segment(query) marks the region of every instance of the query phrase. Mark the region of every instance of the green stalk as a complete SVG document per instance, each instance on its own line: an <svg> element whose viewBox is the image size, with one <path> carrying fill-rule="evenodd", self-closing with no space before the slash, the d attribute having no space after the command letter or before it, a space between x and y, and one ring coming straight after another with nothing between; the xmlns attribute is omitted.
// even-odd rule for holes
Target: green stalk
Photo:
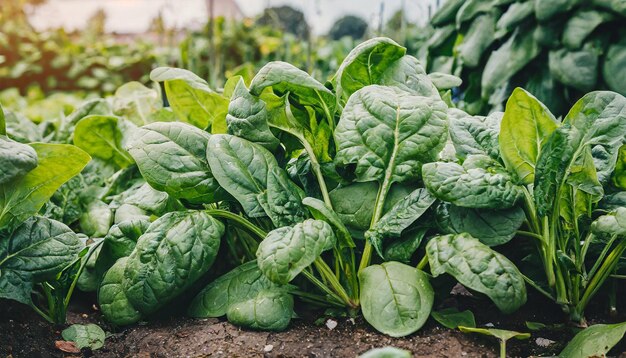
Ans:
<svg viewBox="0 0 626 358"><path fill-rule="evenodd" d="M320 274L330 285L333 290L341 299L344 303L352 307L356 307L347 293L330 268L322 258L318 257L315 261L314 264Z"/></svg>
<svg viewBox="0 0 626 358"><path fill-rule="evenodd" d="M311 164L313 170L317 179L324 202L331 210L333 207L329 195L326 183L322 173L321 168L313 149L310 144L305 138L301 138L301 141L309 157Z"/></svg>
<svg viewBox="0 0 626 358"><path fill-rule="evenodd" d="M540 287L538 284L528 277L522 274L522 276L524 279L526 283L527 283L550 300L555 301L555 298L549 293Z"/></svg>
<svg viewBox="0 0 626 358"><path fill-rule="evenodd" d="M225 210L219 209L210 209L206 210L207 215L208 214L215 217L227 219L232 221L244 228L248 230L262 240L266 237L267 233L257 226L253 224L244 217L230 212Z"/></svg>
<svg viewBox="0 0 626 358"><path fill-rule="evenodd" d="M383 210L386 197L391 185L391 175L386 175L381 185L377 194L374 211L370 227L371 229L377 223L382 215ZM362 257L360 263L358 271L359 272L365 268L370 264L372 252L372 246L368 239L366 240L364 249Z"/></svg>
<svg viewBox="0 0 626 358"><path fill-rule="evenodd" d="M506 340L500 340L500 358L506 358Z"/></svg>
<svg viewBox="0 0 626 358"><path fill-rule="evenodd" d="M421 260L416 267L417 269L422 270L429 264L428 258L426 254L425 254L423 258Z"/></svg>

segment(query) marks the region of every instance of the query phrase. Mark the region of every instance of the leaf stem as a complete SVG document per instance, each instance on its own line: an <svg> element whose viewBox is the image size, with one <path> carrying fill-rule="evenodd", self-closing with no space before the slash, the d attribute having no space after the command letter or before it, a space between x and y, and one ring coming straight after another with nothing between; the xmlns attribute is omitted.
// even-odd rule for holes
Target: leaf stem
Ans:
<svg viewBox="0 0 626 358"><path fill-rule="evenodd" d="M263 240L267 236L266 232L257 226L252 223L242 216L232 213L226 210L218 209L207 209L206 212L208 214L215 217L227 219L232 221L256 235L259 239Z"/></svg>
<svg viewBox="0 0 626 358"><path fill-rule="evenodd" d="M391 185L391 173L385 176L382 184L380 185L379 190L377 194L374 211L370 226L371 230L379 220L382 215L383 210L386 197ZM358 273L369 265L371 260L372 250L372 245L370 241L366 240L364 249L359 266Z"/></svg>
<svg viewBox="0 0 626 358"><path fill-rule="evenodd" d="M419 270L423 270L429 263L427 254L424 254L424 256L421 260L416 267Z"/></svg>

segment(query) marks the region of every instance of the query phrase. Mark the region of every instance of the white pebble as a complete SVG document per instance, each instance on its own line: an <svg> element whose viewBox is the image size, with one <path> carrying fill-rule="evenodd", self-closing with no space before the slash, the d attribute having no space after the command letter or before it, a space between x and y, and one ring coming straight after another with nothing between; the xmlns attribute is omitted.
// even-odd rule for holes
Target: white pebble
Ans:
<svg viewBox="0 0 626 358"><path fill-rule="evenodd" d="M330 319L329 318L326 322L326 325L329 330L332 330L337 327L338 324L337 321Z"/></svg>
<svg viewBox="0 0 626 358"><path fill-rule="evenodd" d="M271 352L273 350L274 346L270 344L268 346L267 344L264 348L264 352Z"/></svg>

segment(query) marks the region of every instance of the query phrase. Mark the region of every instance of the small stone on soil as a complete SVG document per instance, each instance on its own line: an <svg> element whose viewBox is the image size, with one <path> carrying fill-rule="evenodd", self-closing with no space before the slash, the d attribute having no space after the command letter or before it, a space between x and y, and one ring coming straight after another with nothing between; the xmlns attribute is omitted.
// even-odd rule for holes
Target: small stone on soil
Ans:
<svg viewBox="0 0 626 358"><path fill-rule="evenodd" d="M556 342L549 339L543 338L539 337L541 338L537 338L535 342L538 346L543 347L547 347Z"/></svg>
<svg viewBox="0 0 626 358"><path fill-rule="evenodd" d="M274 346L270 344L268 346L267 344L264 348L264 352L271 352L273 350Z"/></svg>
<svg viewBox="0 0 626 358"><path fill-rule="evenodd" d="M337 327L338 324L337 321L330 319L329 318L326 322L326 325L329 330L332 330Z"/></svg>

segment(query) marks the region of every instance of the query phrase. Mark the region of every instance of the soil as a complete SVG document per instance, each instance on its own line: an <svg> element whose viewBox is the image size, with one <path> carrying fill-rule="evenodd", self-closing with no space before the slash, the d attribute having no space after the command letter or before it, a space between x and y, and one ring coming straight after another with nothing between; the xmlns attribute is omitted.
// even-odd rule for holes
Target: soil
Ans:
<svg viewBox="0 0 626 358"><path fill-rule="evenodd" d="M392 338L378 333L361 319L338 318L319 319L319 314L294 321L286 332L259 332L240 329L220 319L193 319L176 316L137 325L116 332L106 325L96 307L92 305L93 296L79 295L71 307L67 324L95 323L112 332L107 338L104 347L94 352L85 349L79 354L64 353L55 347L55 341L62 340L61 331L65 326L54 326L44 321L26 306L10 301L0 301L0 357L205 357L355 357L371 348L393 346L409 350L417 357L497 357L498 343L491 337L464 334L457 330L443 328L432 319L417 333L405 338ZM494 306L483 300L460 294L438 304L436 308L455 307L461 310L469 309L474 312L478 326L489 326L533 333L529 340L512 340L507 345L509 357L549 356L558 354L575 332L566 325L560 324L562 319L559 309L547 301L532 297L522 310L508 316L501 315ZM608 318L602 314L602 309L591 307L590 323L626 321L626 316ZM609 354L626 358L626 340L622 340ZM528 331L525 321L541 322L550 326L540 331ZM338 325L331 330L326 325L328 319L334 320ZM538 345L547 342L547 346Z"/></svg>

